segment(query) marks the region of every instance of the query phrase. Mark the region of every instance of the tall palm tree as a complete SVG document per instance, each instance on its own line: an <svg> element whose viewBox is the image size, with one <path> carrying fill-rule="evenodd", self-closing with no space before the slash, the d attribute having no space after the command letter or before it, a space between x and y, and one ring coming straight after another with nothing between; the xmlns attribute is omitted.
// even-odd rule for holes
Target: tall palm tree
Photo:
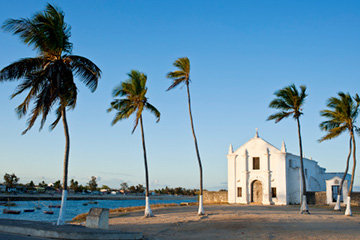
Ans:
<svg viewBox="0 0 360 240"><path fill-rule="evenodd" d="M338 191L337 201L335 205L334 210L341 210L340 201L341 193L344 181L348 171L351 153L353 150L353 167L350 186L348 193L345 215L351 216L352 215L350 203L351 201L351 194L353 186L354 177L356 164L356 158L355 131L359 131L359 128L355 124L359 111L360 99L357 93L355 97L351 97L349 93L346 94L342 92L338 92L338 98L334 97L329 98L327 105L328 109L320 111L320 115L328 119L327 121L323 121L320 125L321 130L329 132L323 137L319 141L329 140L334 138L347 131L349 132L350 139L349 140L349 151L346 163L346 168L343 176L341 182L340 187Z"/></svg>
<svg viewBox="0 0 360 240"><path fill-rule="evenodd" d="M197 156L199 166L200 174L200 191L199 204L198 215L204 215L203 204L203 184L202 167L199 150L198 148L197 139L195 133L193 120L191 108L191 103L189 85L191 80L190 79L190 62L188 58L184 57L185 58L180 58L176 60L176 61L172 64L180 70L178 70L174 71L167 74L167 78L172 79L173 81L172 85L166 90L168 91L178 86L178 85L185 84L187 88L188 102L189 113L190 117L191 127L195 145L195 148Z"/></svg>
<svg viewBox="0 0 360 240"><path fill-rule="evenodd" d="M51 109L56 107L56 120L50 125L50 130L54 129L61 119L63 123L65 136L65 146L63 180L63 188L61 208L57 224L64 224L68 184L67 186L70 140L68 126L66 116L66 110L75 108L77 97L77 88L74 82L74 75L78 77L92 92L95 91L102 71L89 59L75 55L71 55L72 49L72 44L69 40L70 36L70 27L64 22L64 12L60 9L48 3L44 11L34 14L31 19L26 18L18 19L9 19L2 26L4 30L19 36L22 41L26 44L33 47L38 52L38 56L31 58L24 58L11 64L0 71L0 81L12 81L22 79L21 83L17 88L12 96L12 98L26 91L28 92L26 98L15 110L20 118L27 114L30 103L33 102L34 106L31 111L27 127L23 133L24 134L33 126L37 118L42 114L40 129L41 130Z"/></svg>
<svg viewBox="0 0 360 240"><path fill-rule="evenodd" d="M147 77L145 74L135 70L132 70L128 75L129 79L123 82L118 86L114 88L113 92L113 96L115 99L111 102L111 106L108 111L116 110L117 112L112 122L112 125L115 125L118 121L129 118L133 114L135 114L135 124L132 133L133 133L140 122L143 149L145 170L146 190L146 198L145 217L152 217L153 215L149 203L149 178L147 162L146 150L145 143L144 130L142 117L142 113L144 109L148 110L156 116L158 122L160 119L160 112L152 105L148 101L147 97L145 96L148 90L146 86ZM123 97L125 98L118 98Z"/></svg>
<svg viewBox="0 0 360 240"><path fill-rule="evenodd" d="M306 196L306 187L304 170L303 161L303 156L301 135L300 122L300 117L303 113L302 111L302 107L304 104L306 96L306 86L302 85L300 87L300 93L294 84L286 87L275 92L274 94L277 98L274 99L269 105L270 108L275 108L281 111L270 116L269 116L267 120L275 120L275 123L277 123L283 119L291 116L297 121L298 132L300 155L301 174L302 182L302 195L300 212L309 214Z"/></svg>

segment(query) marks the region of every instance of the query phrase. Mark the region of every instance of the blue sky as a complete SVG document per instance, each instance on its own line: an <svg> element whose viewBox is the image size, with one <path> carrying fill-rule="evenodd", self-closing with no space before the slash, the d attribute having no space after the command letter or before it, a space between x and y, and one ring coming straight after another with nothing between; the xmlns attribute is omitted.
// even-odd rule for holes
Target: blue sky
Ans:
<svg viewBox="0 0 360 240"><path fill-rule="evenodd" d="M275 91L293 83L297 85L305 84L309 95L301 117L304 153L318 162L329 171L343 171L348 149L348 136L345 134L329 142L320 143L316 141L323 135L318 126L322 120L318 112L325 108L326 100L341 91L359 94L360 80L360 3L356 1L130 1L66 1L49 1L62 8L65 13L65 20L72 28L73 54L84 56L90 59L100 67L103 73L97 91L93 94L78 81L78 103L75 110L67 113L71 139L69 175L85 185L93 175L99 178L99 185L118 187L121 182L126 181L131 185L140 183L144 185L144 168L141 143L140 128L132 135L133 119L125 120L113 127L109 124L115 114L106 112L110 102L112 89L127 78L126 74L134 68L148 75L148 101L158 108L162 115L159 123L155 123L155 117L148 113L144 113L145 134L147 146L151 188L174 187L198 188L199 172L190 128L185 87L165 92L170 83L165 74L174 69L172 64L177 58L187 56L191 62L191 89L195 125L204 171L204 188L214 190L227 187L227 162L226 155L230 143L236 149L253 137L257 127L261 137L280 149L282 140L286 142L288 151L298 155L298 148L296 122L289 118L277 124L265 120L274 111L268 107ZM62 124L50 133L47 128L54 116L49 117L46 128L39 132L37 123L25 136L20 135L26 125L26 119L17 119L14 109L23 100L24 96L8 100L18 82L0 83L0 158L1 162L0 177L7 173L16 173L24 184L32 179L37 183L41 181L52 182L62 178L64 143ZM0 69L21 58L35 56L35 52L16 37L0 30ZM33 13L44 9L46 1L26 0L11 2L3 2L0 12L0 23L9 18L31 17ZM358 167L355 184L360 186L360 172Z"/></svg>

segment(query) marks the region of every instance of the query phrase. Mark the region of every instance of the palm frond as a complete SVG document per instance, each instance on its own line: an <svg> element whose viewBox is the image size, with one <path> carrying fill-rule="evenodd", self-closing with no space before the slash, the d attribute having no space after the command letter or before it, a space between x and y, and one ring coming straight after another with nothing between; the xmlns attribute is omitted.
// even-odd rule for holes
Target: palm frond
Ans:
<svg viewBox="0 0 360 240"><path fill-rule="evenodd" d="M169 85L171 86L166 90L168 91L176 87L182 83L186 84L186 81L185 83L184 78L181 78L174 80L172 84L173 85Z"/></svg>
<svg viewBox="0 0 360 240"><path fill-rule="evenodd" d="M146 104L145 102L145 108L149 110L150 112L154 114L157 120L156 122L159 122L160 120L160 113L154 106L147 102Z"/></svg>
<svg viewBox="0 0 360 240"><path fill-rule="evenodd" d="M0 71L0 81L24 79L12 95L12 98L26 91L28 91L24 101L15 109L19 117L25 116L28 112L30 104L33 103L33 107L30 113L27 123L27 129L22 133L26 133L35 123L37 117L42 116L40 124L40 130L44 125L49 113L55 106L57 107L56 120L50 125L50 131L55 127L60 119L60 110L72 109L76 106L77 98L77 88L75 83L73 73L92 91L96 90L98 80L101 76L101 70L92 62L88 59L77 55L62 55L65 54L71 54L72 48L72 44L69 40L71 35L71 27L65 23L64 19L65 15L61 9L48 3L45 10L36 13L31 18L9 19L1 26L4 30L18 36L24 43L32 47L39 52L39 56L35 58L25 58L11 64Z"/></svg>
<svg viewBox="0 0 360 240"><path fill-rule="evenodd" d="M346 126L341 126L339 127L333 128L328 130L328 132L325 136L320 139L319 138L319 142L326 141L324 140L329 140L339 136L342 133L347 130Z"/></svg>
<svg viewBox="0 0 360 240"><path fill-rule="evenodd" d="M327 102L327 109L320 111L320 115L328 120L322 122L319 126L321 130L328 132L324 137L319 140L320 142L325 140L329 140L338 136L342 133L346 131L353 132L353 128L358 129L354 124L358 115L359 107L360 100L357 94L353 99L348 92L347 94L342 92L338 92L338 97L330 97Z"/></svg>
<svg viewBox="0 0 360 240"><path fill-rule="evenodd" d="M87 87L93 92L96 90L99 78L101 77L101 71L93 62L88 59L84 57L73 55L66 56L70 61L71 68L75 71L75 75L80 77L80 80L84 82Z"/></svg>
<svg viewBox="0 0 360 240"><path fill-rule="evenodd" d="M278 98L276 98L270 102L269 107L272 108L282 110L282 111L277 113L270 116L267 120L275 120L276 123L289 116L292 115L294 119L298 119L302 114L302 107L304 104L306 96L307 98L306 90L306 86L302 85L300 87L301 92L299 92L294 84L292 84L277 91L273 94Z"/></svg>
<svg viewBox="0 0 360 240"><path fill-rule="evenodd" d="M112 125L116 124L119 121L130 117L130 115L135 114L134 126L132 132L133 133L137 127L144 108L151 111L159 120L160 114L156 108L148 102L148 100L146 96L147 90L146 84L147 80L147 76L143 73L136 70L132 70L127 74L129 78L123 82L119 85L115 87L112 94L115 99L111 102L110 107L106 111L110 112L115 109L117 112L112 122ZM123 98L117 99L117 97L125 97Z"/></svg>
<svg viewBox="0 0 360 240"><path fill-rule="evenodd" d="M56 118L54 122L49 126L49 130L52 131L57 125L61 118L61 111L63 108L63 106L61 105L59 106L58 107L56 111Z"/></svg>
<svg viewBox="0 0 360 240"><path fill-rule="evenodd" d="M43 60L45 60L41 57L38 57L34 58L25 58L11 64L4 68L0 71L0 81L9 80L16 80L20 78L24 77L31 73L35 71L35 72L41 70L42 68Z"/></svg>
<svg viewBox="0 0 360 240"><path fill-rule="evenodd" d="M190 62L188 58L186 57L182 58L180 58L175 61L173 65L179 69L180 70L178 70L171 72L170 72L166 75L167 77L168 78L173 80L173 82L167 90L168 91L174 88L180 84L182 83L187 84L191 83L190 82Z"/></svg>
<svg viewBox="0 0 360 240"><path fill-rule="evenodd" d="M281 121L283 119L288 117L293 113L291 112L280 112L273 114L269 116L267 120L275 120L275 123L277 123Z"/></svg>

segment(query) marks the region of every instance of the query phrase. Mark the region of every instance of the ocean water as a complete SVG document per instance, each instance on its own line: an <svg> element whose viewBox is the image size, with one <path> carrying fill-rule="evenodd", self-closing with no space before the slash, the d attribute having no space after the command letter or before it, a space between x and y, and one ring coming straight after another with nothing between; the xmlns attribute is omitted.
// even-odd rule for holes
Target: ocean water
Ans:
<svg viewBox="0 0 360 240"><path fill-rule="evenodd" d="M42 201L38 202L28 201L16 201L16 207L10 207L11 210L18 210L22 212L19 214L3 214L3 209L8 208L4 206L0 206L0 218L5 219L11 219L28 220L50 222L56 222L59 214L59 208L49 208L48 205L60 205L62 201ZM69 221L79 214L89 212L90 209L94 207L114 209L122 207L143 206L145 205L145 199L129 200L127 199L123 200L95 200L68 200L65 219ZM179 198L175 197L172 199L152 199L150 196L150 204L154 204L173 203L179 204L182 202L196 202L198 198ZM23 209L34 209L40 202L41 209L37 209L33 212L24 212ZM86 207L82 204L87 203L90 201L95 201L99 204L88 204ZM54 215L46 214L42 211L47 211L49 210L54 211Z"/></svg>

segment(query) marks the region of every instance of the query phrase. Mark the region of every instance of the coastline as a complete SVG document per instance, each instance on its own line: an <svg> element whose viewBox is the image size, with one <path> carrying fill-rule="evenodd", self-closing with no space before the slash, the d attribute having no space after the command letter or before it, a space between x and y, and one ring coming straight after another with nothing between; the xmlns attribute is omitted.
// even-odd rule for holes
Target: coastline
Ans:
<svg viewBox="0 0 360 240"><path fill-rule="evenodd" d="M13 201L27 201L50 200L61 200L61 194L55 193L57 194L15 194L17 195L9 194L0 194L0 202ZM109 194L103 195L95 195L69 194L66 200L139 200L144 199L145 201L145 196L133 195L119 195L121 194L113 195ZM158 195L153 196L149 198L162 200L181 199L193 199L197 196L192 197L188 196Z"/></svg>

